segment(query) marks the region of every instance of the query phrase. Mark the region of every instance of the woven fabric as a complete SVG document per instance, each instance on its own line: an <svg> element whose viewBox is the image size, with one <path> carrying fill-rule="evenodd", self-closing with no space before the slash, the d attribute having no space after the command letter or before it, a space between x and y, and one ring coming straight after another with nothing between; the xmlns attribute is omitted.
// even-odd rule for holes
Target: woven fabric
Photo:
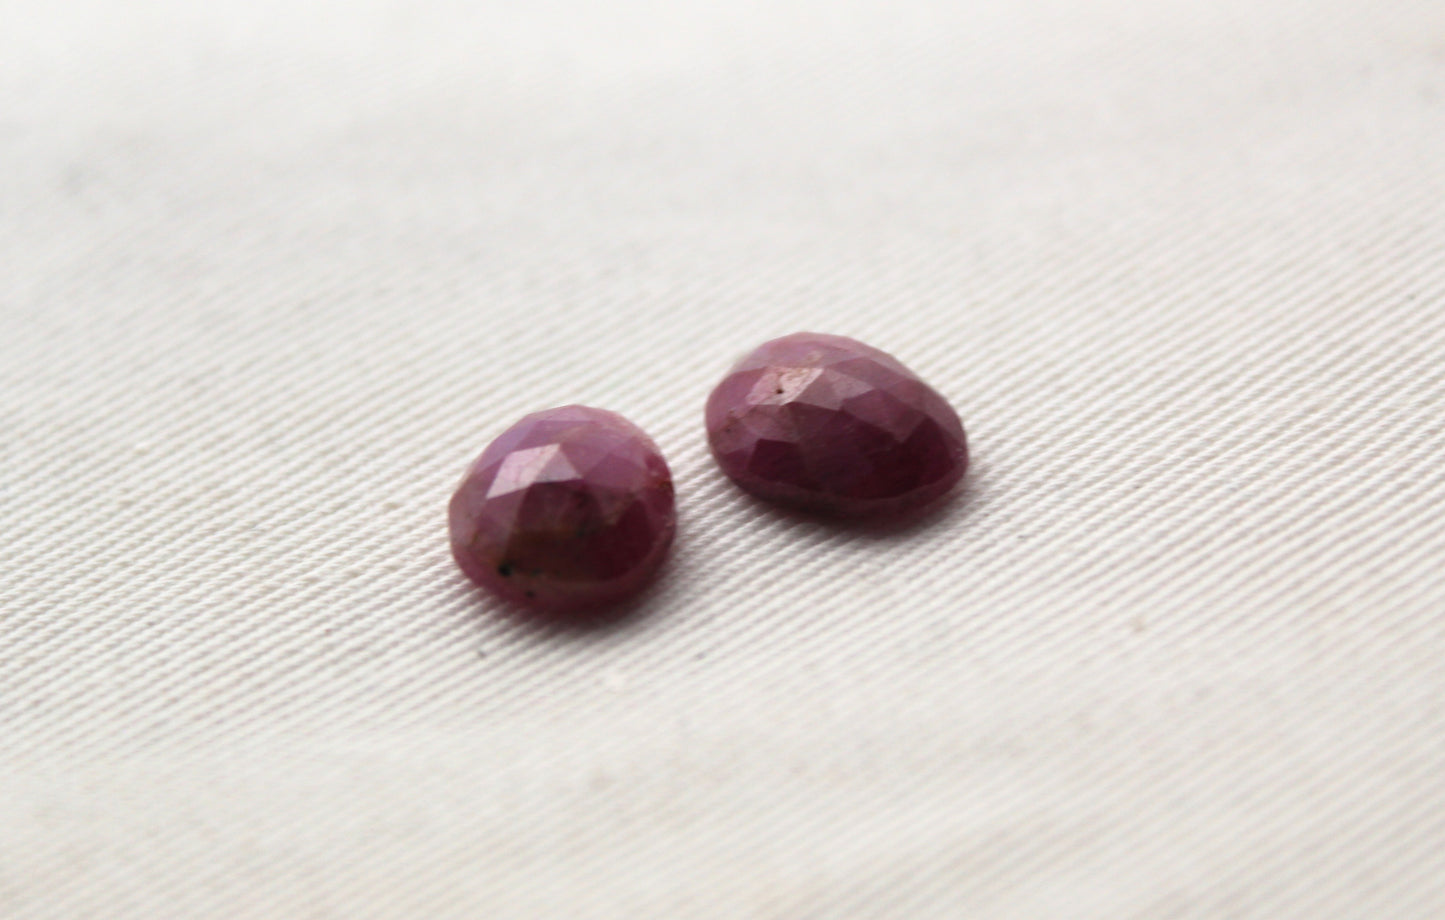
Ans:
<svg viewBox="0 0 1445 920"><path fill-rule="evenodd" d="M1099 0L615 2L0 0L0 917L39 918L1058 918L1441 918L1445 908L1445 8L1438 0ZM507 616L466 584L448 557L444 506L464 467L493 436L526 412L575 401L620 410L654 435L672 462L680 498L680 541L660 583L627 621L596 631L548 631ZM701 405L732 359L765 339L802 329L851 335L894 353L958 405L976 458L964 493L934 516L904 529L854 529L783 516L726 483L706 454Z"/></svg>

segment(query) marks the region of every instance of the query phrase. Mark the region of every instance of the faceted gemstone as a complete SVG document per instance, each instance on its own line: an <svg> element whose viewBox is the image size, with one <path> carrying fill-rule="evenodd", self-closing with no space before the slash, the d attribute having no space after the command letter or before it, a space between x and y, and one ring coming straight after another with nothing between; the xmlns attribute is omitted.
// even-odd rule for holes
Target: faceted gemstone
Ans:
<svg viewBox="0 0 1445 920"><path fill-rule="evenodd" d="M766 343L739 362L713 391L707 403L706 418L711 450L725 473L741 487L761 497L806 510L848 516L889 514L917 508L943 496L963 477L968 461L965 433L956 411L936 392L890 355L852 339L832 335L798 333Z"/></svg>
<svg viewBox="0 0 1445 920"><path fill-rule="evenodd" d="M662 563L675 532L674 495L670 472L657 446L644 432L615 412L571 405L528 415L492 442L471 467L452 498L449 510L451 545L456 562L470 579L509 601L538 610L565 611L602 606L622 599L642 589Z"/></svg>

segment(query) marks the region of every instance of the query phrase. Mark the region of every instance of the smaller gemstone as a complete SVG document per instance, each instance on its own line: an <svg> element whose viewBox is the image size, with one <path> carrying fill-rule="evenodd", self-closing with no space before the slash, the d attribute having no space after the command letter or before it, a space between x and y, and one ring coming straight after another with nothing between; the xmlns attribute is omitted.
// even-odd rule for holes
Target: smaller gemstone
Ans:
<svg viewBox="0 0 1445 920"><path fill-rule="evenodd" d="M707 403L706 420L711 450L724 472L741 487L765 499L811 511L847 516L871 516L913 510L941 498L961 480L969 463L965 434L957 413L947 401L892 356L852 339L831 335L799 333L765 343L739 362L714 390Z"/></svg>
<svg viewBox="0 0 1445 920"><path fill-rule="evenodd" d="M458 565L471 580L512 603L539 610L566 611L599 607L622 600L645 587L661 564L675 534L674 492L670 472L656 444L639 428L617 413L582 406L571 406L528 415L493 441L468 471L449 503L451 547Z"/></svg>

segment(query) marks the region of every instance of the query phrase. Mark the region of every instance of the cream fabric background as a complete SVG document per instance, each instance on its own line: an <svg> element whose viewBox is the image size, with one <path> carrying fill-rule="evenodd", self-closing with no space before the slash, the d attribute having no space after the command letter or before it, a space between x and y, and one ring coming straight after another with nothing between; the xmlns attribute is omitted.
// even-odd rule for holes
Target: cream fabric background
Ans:
<svg viewBox="0 0 1445 920"><path fill-rule="evenodd" d="M32 918L1437 918L1445 914L1445 10L1440 0L1094 0L627 2L0 2L0 917ZM631 621L596 633L551 633L511 621L466 586L447 557L443 506L462 469L492 436L524 412L576 400L621 410L655 434L672 461L681 495L681 539L665 578ZM977 458L965 497L911 531L862 533L782 517L731 489L705 456L703 398L737 353L798 328L852 334L894 352L957 402Z"/></svg>

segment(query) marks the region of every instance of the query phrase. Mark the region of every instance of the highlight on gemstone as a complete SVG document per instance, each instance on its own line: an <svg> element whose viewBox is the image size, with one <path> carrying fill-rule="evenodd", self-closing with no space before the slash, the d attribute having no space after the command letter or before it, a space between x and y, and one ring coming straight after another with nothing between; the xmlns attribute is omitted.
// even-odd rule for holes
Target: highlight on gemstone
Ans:
<svg viewBox="0 0 1445 920"><path fill-rule="evenodd" d="M712 392L706 406L706 422L711 450L723 471L741 487L762 498L806 510L844 516L886 515L917 509L943 497L961 480L969 463L965 432L957 413L944 398L889 354L844 336L800 333L767 342L741 360Z"/></svg>
<svg viewBox="0 0 1445 920"><path fill-rule="evenodd" d="M508 601L537 610L562 612L607 606L634 594L649 582L665 558L677 526L670 470L656 444L639 428L617 413L583 406L568 406L528 415L493 441L469 469L450 501L449 518L452 553L469 579Z"/></svg>

